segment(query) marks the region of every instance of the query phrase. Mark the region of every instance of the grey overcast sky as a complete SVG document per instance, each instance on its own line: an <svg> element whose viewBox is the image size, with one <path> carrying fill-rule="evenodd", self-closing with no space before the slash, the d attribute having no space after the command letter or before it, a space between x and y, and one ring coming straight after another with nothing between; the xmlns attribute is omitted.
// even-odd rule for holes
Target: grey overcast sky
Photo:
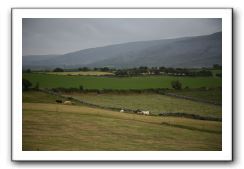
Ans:
<svg viewBox="0 0 244 169"><path fill-rule="evenodd" d="M120 18L114 19L83 19L43 18L23 18L23 35L22 39L23 51L23 55L35 55L58 54L63 54L83 49L104 46L114 44L136 41L156 40L160 39L181 37L190 36L206 35L220 31L222 31L222 20L217 18L205 18L193 19L189 18L185 19L168 19L164 18L156 19L124 19Z"/></svg>

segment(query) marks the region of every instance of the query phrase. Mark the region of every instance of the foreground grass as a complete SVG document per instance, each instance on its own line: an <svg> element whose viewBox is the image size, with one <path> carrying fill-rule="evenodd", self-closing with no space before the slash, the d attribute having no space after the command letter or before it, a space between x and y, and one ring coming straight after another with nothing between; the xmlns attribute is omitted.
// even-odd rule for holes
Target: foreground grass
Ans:
<svg viewBox="0 0 244 169"><path fill-rule="evenodd" d="M221 150L221 122L195 120L182 118L170 117L143 116L134 114L122 113L100 109L81 106L71 106L55 104L27 103L23 103L23 150L41 150L45 151L52 150L110 150L191 150Z"/></svg>
<svg viewBox="0 0 244 169"><path fill-rule="evenodd" d="M56 88L60 87L69 88L73 87L78 89L81 84L85 89L119 89L123 90L134 89L138 89L161 88L171 88L171 82L174 80L178 80L182 83L183 87L187 86L191 88L208 87L220 87L222 86L221 82L221 78L211 77L184 77L162 76L163 75L157 76L151 76L129 77L112 77L78 76L70 76L62 75L64 76L56 75L45 74L35 73L23 73L23 78L27 79L34 85L38 83L41 88Z"/></svg>
<svg viewBox="0 0 244 169"><path fill-rule="evenodd" d="M144 110L148 110L156 114L162 112L177 112L195 114L205 116L220 117L221 119L222 113L221 106L213 105L205 103L197 102L163 95L155 94L88 94L75 93L69 94L73 97L84 101L85 102L94 104L107 107L111 107L125 109L125 108L134 110L139 109Z"/></svg>

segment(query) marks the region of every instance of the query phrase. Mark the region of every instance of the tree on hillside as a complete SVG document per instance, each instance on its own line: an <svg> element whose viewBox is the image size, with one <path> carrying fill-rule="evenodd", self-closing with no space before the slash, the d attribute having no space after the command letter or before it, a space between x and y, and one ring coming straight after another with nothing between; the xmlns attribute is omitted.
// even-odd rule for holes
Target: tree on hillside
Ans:
<svg viewBox="0 0 244 169"><path fill-rule="evenodd" d="M100 68L101 71L103 71L107 72L111 70L107 67Z"/></svg>
<svg viewBox="0 0 244 169"><path fill-rule="evenodd" d="M218 64L214 64L213 67L215 69L221 69L222 67L222 66Z"/></svg>
<svg viewBox="0 0 244 169"><path fill-rule="evenodd" d="M222 73L217 73L216 76L218 77L222 77Z"/></svg>
<svg viewBox="0 0 244 169"><path fill-rule="evenodd" d="M22 89L25 91L29 89L32 85L32 83L26 79L23 78L22 81Z"/></svg>
<svg viewBox="0 0 244 169"><path fill-rule="evenodd" d="M79 87L80 91L83 91L84 89L83 85L80 85Z"/></svg>
<svg viewBox="0 0 244 169"><path fill-rule="evenodd" d="M117 70L115 73L116 76L128 76L128 72L125 70Z"/></svg>
<svg viewBox="0 0 244 169"><path fill-rule="evenodd" d="M172 81L171 84L172 88L177 90L181 90L182 89L182 85L179 80L175 80L177 81Z"/></svg>
<svg viewBox="0 0 244 169"><path fill-rule="evenodd" d="M197 71L197 76L213 76L212 72L207 70L202 70L198 72Z"/></svg>
<svg viewBox="0 0 244 169"><path fill-rule="evenodd" d="M52 71L55 72L63 72L65 71L61 68L56 68Z"/></svg>
<svg viewBox="0 0 244 169"><path fill-rule="evenodd" d="M39 90L39 83L37 82L34 88L34 89Z"/></svg>

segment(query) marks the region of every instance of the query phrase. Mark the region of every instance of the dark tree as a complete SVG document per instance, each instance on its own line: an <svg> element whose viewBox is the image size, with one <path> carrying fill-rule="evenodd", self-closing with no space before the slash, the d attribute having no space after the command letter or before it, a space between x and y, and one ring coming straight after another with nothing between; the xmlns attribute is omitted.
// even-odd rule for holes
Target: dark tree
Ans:
<svg viewBox="0 0 244 169"><path fill-rule="evenodd" d="M212 72L207 70L202 70L198 72L197 71L197 76L213 76Z"/></svg>
<svg viewBox="0 0 244 169"><path fill-rule="evenodd" d="M61 68L56 68L52 71L55 72L63 72L65 71Z"/></svg>
<svg viewBox="0 0 244 169"><path fill-rule="evenodd" d="M37 90L39 89L39 83L37 82L34 88Z"/></svg>
<svg viewBox="0 0 244 169"><path fill-rule="evenodd" d="M179 80L175 80L177 81L172 81L171 84L172 88L177 90L181 90L182 89L182 85Z"/></svg>
<svg viewBox="0 0 244 169"><path fill-rule="evenodd" d="M79 87L80 91L83 91L84 89L84 88L81 84Z"/></svg>
<svg viewBox="0 0 244 169"><path fill-rule="evenodd" d="M101 71L103 71L107 72L111 70L107 67L100 68Z"/></svg>
<svg viewBox="0 0 244 169"><path fill-rule="evenodd" d="M139 69L140 73L148 73L148 67L144 66L140 66Z"/></svg>
<svg viewBox="0 0 244 169"><path fill-rule="evenodd" d="M117 70L115 73L116 76L128 76L129 75L127 71L125 70Z"/></svg>
<svg viewBox="0 0 244 169"><path fill-rule="evenodd" d="M161 67L158 69L162 72L164 72L166 68L165 67Z"/></svg>
<svg viewBox="0 0 244 169"><path fill-rule="evenodd" d="M222 73L217 73L216 76L218 77L222 77Z"/></svg>
<svg viewBox="0 0 244 169"><path fill-rule="evenodd" d="M27 73L31 73L31 69L27 69L26 72Z"/></svg>
<svg viewBox="0 0 244 169"><path fill-rule="evenodd" d="M218 64L214 64L213 67L215 69L221 69L222 67L222 66Z"/></svg>
<svg viewBox="0 0 244 169"><path fill-rule="evenodd" d="M32 85L32 83L26 79L22 79L22 89L25 91L29 89Z"/></svg>

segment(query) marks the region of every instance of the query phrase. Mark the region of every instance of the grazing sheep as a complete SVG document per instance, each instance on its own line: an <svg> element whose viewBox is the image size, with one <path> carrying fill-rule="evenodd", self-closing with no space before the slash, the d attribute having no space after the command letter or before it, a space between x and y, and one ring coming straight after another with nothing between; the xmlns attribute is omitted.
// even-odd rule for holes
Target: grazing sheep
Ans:
<svg viewBox="0 0 244 169"><path fill-rule="evenodd" d="M70 101L64 101L64 104L68 105L72 105L73 103Z"/></svg>
<svg viewBox="0 0 244 169"><path fill-rule="evenodd" d="M149 115L151 113L148 111L142 111L143 115Z"/></svg>
<svg viewBox="0 0 244 169"><path fill-rule="evenodd" d="M137 114L144 115L150 115L150 112L148 111L137 111Z"/></svg>
<svg viewBox="0 0 244 169"><path fill-rule="evenodd" d="M120 112L124 112L123 108L122 110L121 108Z"/></svg>

